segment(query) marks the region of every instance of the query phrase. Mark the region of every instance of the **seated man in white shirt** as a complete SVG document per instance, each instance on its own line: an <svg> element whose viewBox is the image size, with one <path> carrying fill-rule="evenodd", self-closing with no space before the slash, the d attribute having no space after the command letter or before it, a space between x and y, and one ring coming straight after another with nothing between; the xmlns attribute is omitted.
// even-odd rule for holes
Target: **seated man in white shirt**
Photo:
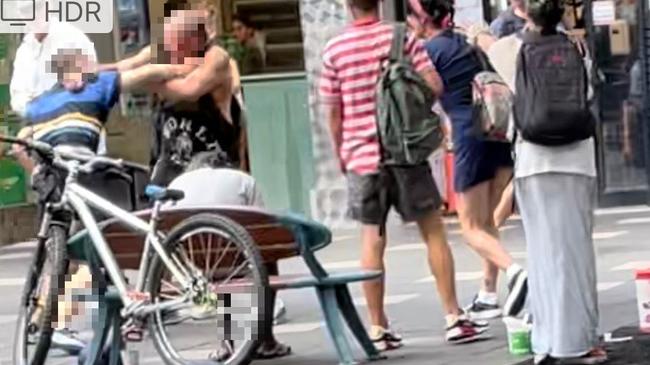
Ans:
<svg viewBox="0 0 650 365"><path fill-rule="evenodd" d="M176 203L176 206L203 206L207 205L248 206L263 207L262 195L253 177L233 167L225 152L218 150L196 154L186 169L186 172L175 179L169 184L169 189L180 190L184 192L184 199ZM291 348L278 342L273 335L272 327L266 330L267 336L262 342L256 354L256 359L269 359L287 356L291 354ZM285 313L284 304L278 299L274 304L274 318L277 323ZM229 350L225 346L214 355L215 360L224 361L229 357ZM278 275L277 263L267 265L268 275Z"/></svg>

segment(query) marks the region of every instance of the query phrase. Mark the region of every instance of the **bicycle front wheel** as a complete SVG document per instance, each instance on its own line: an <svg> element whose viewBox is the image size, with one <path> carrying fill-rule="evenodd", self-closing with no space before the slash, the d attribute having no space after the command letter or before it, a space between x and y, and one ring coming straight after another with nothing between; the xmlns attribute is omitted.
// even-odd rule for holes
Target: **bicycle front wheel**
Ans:
<svg viewBox="0 0 650 365"><path fill-rule="evenodd" d="M40 365L45 362L51 345L51 338L53 331L53 324L56 319L59 295L63 292L65 275L68 267L67 250L66 252L67 234L63 227L54 225L49 228L47 238L40 241L26 280L21 299L14 342L14 365Z"/></svg>
<svg viewBox="0 0 650 365"><path fill-rule="evenodd" d="M167 365L185 365L212 364L241 365L249 363L258 345L263 326L264 314L263 306L268 297L268 276L259 251L251 237L244 227L225 217L212 214L202 214L187 219L170 232L165 245L168 253L172 259L182 270L192 285L192 289L183 288L160 259L155 259L148 276L149 293L155 305L179 298L187 298L182 308L155 312L149 320L151 336L161 356Z"/></svg>

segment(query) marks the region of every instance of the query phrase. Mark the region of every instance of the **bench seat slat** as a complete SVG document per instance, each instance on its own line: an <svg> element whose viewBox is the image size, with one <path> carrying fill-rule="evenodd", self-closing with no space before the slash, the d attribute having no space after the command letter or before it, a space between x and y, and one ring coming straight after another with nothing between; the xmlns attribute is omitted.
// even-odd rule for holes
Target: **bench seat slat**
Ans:
<svg viewBox="0 0 650 365"><path fill-rule="evenodd" d="M370 270L356 270L358 271L340 272L336 272L332 273L327 277L320 280L309 274L297 274L274 276L270 276L269 280L271 288L278 290L298 289L322 286L328 286L373 280L380 278L382 274L380 271ZM219 293L227 293L240 291L245 288L249 288L253 284L248 280L245 279L241 280L233 280L227 285L221 285L215 290Z"/></svg>

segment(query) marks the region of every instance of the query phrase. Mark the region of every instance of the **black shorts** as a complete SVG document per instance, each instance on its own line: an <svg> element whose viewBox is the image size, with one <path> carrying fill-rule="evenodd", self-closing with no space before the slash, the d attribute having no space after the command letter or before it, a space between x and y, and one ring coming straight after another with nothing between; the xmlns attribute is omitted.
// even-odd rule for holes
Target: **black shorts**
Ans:
<svg viewBox="0 0 650 365"><path fill-rule="evenodd" d="M364 224L382 226L385 222L390 208L394 207L405 222L413 222L435 211L439 210L442 204L442 200L433 178L429 164L424 164L416 167L383 167L380 173L367 175L360 175L353 173L348 173L348 188L349 214L351 218Z"/></svg>

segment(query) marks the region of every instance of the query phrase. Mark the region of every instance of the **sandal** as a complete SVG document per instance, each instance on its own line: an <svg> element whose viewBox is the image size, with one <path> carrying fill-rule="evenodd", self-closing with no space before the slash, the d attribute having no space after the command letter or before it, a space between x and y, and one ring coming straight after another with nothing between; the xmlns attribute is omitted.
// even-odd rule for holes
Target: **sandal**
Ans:
<svg viewBox="0 0 650 365"><path fill-rule="evenodd" d="M215 351L208 356L208 360L215 362L225 362L232 356L233 352L233 345L232 341L225 340L227 341L222 341L220 347Z"/></svg>
<svg viewBox="0 0 650 365"><path fill-rule="evenodd" d="M588 353L582 356L577 358L567 359L563 359L558 363L565 365L595 365L605 363L608 359L607 352L602 348L594 348Z"/></svg>
<svg viewBox="0 0 650 365"><path fill-rule="evenodd" d="M262 343L257 350L255 355L255 359L262 360L267 360L280 358L285 357L291 355L292 351L291 347L277 342L275 342L269 345L269 343Z"/></svg>

